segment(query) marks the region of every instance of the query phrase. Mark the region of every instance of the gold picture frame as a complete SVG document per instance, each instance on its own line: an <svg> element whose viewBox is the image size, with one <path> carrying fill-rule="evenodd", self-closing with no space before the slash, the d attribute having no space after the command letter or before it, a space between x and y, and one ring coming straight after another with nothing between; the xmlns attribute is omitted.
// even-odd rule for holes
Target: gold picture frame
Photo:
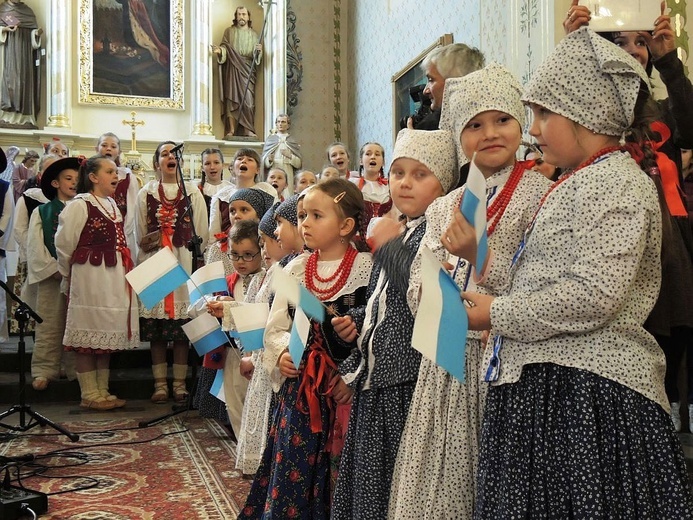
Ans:
<svg viewBox="0 0 693 520"><path fill-rule="evenodd" d="M184 110L183 81L184 74L183 61L184 30L183 25L183 0L169 0L168 4L150 2L142 0L120 4L114 0L111 5L103 1L99 1L99 8L95 8L96 0L79 0L78 22L79 26L79 103Z"/></svg>
<svg viewBox="0 0 693 520"><path fill-rule="evenodd" d="M393 75L391 80L392 84L393 131L393 143L400 129L400 120L410 115L413 111L413 102L409 95L409 89L414 86L426 82L426 77L419 67L426 56L435 48L453 43L453 36L450 32L441 36L409 62L405 67Z"/></svg>

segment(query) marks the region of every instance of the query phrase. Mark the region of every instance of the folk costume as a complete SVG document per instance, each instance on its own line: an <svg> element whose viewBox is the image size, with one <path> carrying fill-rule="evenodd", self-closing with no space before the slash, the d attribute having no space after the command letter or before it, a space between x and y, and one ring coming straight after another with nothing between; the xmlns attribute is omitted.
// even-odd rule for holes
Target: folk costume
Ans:
<svg viewBox="0 0 693 520"><path fill-rule="evenodd" d="M78 158L63 158L52 163L43 173L41 179L41 191L48 202L39 206L31 213L26 242L27 274L27 283L36 289L35 311L43 318L43 322L35 325L35 337L31 365L31 372L34 379L34 387L39 390L46 388L48 381L60 379L61 360L69 377L75 379L74 355L69 352L64 352L63 345L66 317L66 297L61 291L57 253L54 239L58 228L59 214L65 209L65 203L58 198L56 188L50 185L64 169L79 170L79 162ZM35 202L27 200L27 208L33 206Z"/></svg>
<svg viewBox="0 0 693 520"><path fill-rule="evenodd" d="M374 266L369 283L367 304L349 311L359 331L358 347L339 368L345 379L355 390L347 434L334 499L332 519L371 518L386 518L392 477L401 434L404 428L421 361L421 354L411 347L414 317L407 303L407 287L409 283L409 269L427 228L426 216L418 215L408 220L403 235L383 246L376 252ZM415 159L428 167L440 182L446 193L453 183L456 162L454 145L449 131L418 131L405 129L399 133L393 153L393 162L400 158Z"/></svg>
<svg viewBox="0 0 693 520"><path fill-rule="evenodd" d="M389 518L435 519L442 518L469 519L473 515L479 438L486 386L479 378L484 347L479 333L469 331L466 342L465 384L427 358L422 359L409 415L402 437L393 479ZM486 178L487 208L487 232L495 263L508 266L541 197L551 184L547 179L520 162L503 169ZM446 82L440 127L449 129L454 137L459 163L469 162L461 147L461 133L471 119L481 112L495 110L507 113L523 126L525 110L520 100L522 87L508 70L497 64L491 64L482 70ZM442 245L441 238L453 219L453 211L460 206L464 191L463 186L432 202L426 213L428 225L422 244L433 252L438 259L454 266L452 273L459 288L477 290L468 263L449 254ZM411 312L418 311L421 259L417 255L412 266L412 279L408 293Z"/></svg>
<svg viewBox="0 0 693 520"><path fill-rule="evenodd" d="M331 472L336 472L344 436L349 405L337 405L331 395L330 382L333 376L338 373L338 365L349 355L353 345L343 342L333 330L329 317L342 315L351 308L365 303L367 285L372 265L371 255L357 252L351 247L342 260L317 262L317 254L303 253L286 266L285 271L305 285L331 309L322 324L311 320L307 346L298 367L299 377L290 379L275 377L273 383L275 391L279 391L279 402L274 414L266 448L246 503L239 515L239 519L296 517L320 519L329 519L333 490ZM276 376L275 368L280 354L288 347L294 311L282 295L276 294L273 302L265 334L264 365Z"/></svg>
<svg viewBox="0 0 693 520"><path fill-rule="evenodd" d="M653 337L642 327L656 300L660 284L661 213L654 184L627 153L608 148L599 151L559 179L543 199L512 264L507 295L497 297L491 306L493 357L484 367L493 381L488 391L480 450L476 518L541 517L593 517L692 518L693 506L683 452L670 422L668 401L664 389L664 356ZM584 27L566 36L533 75L522 100L542 106L600 135L619 136L632 124L639 87L648 80L642 68L632 57ZM508 267L492 263L483 285L493 287ZM554 89L559 76L564 89Z"/></svg>

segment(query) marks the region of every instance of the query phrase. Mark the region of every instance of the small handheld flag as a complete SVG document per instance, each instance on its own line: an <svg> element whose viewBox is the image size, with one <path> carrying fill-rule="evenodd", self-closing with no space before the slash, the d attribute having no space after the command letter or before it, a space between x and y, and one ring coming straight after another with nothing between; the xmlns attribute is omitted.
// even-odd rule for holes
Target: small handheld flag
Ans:
<svg viewBox="0 0 693 520"><path fill-rule="evenodd" d="M190 276L190 280L187 281L187 285L190 296L190 302L195 302L205 295L214 293L227 291L227 286L223 262L217 261L204 266L198 269Z"/></svg>
<svg viewBox="0 0 693 520"><path fill-rule="evenodd" d="M289 346L288 346L290 355L296 368L298 368L306 346L310 329L310 320L303 311L301 307L297 307L294 318L290 336Z"/></svg>
<svg viewBox="0 0 693 520"><path fill-rule="evenodd" d="M151 257L125 275L129 283L147 309L151 309L168 295L189 279L189 275L182 267L173 253L168 247L164 247Z"/></svg>
<svg viewBox="0 0 693 520"><path fill-rule="evenodd" d="M276 270L272 278L272 287L276 294L282 294L292 304L302 309L308 317L317 321L323 322L325 318L325 308L321 301L304 287L294 278L284 271L280 269Z"/></svg>
<svg viewBox="0 0 693 520"><path fill-rule="evenodd" d="M181 326L184 332L193 345L198 354L202 356L229 341L226 335L220 328L218 320L210 314L205 313Z"/></svg>
<svg viewBox="0 0 693 520"><path fill-rule="evenodd" d="M226 404L223 382L224 376L224 369L217 369L216 371L215 378L209 392L214 396Z"/></svg>
<svg viewBox="0 0 693 520"><path fill-rule="evenodd" d="M463 215L474 228L476 233L477 246L476 271L481 273L488 251L487 236L486 203L487 205L486 184L486 180L474 161L476 152L471 161L469 173L460 208Z"/></svg>
<svg viewBox="0 0 693 520"><path fill-rule="evenodd" d="M458 287L430 250L424 247L422 251L421 280L421 298L413 329L412 346L426 357L440 366L462 382L465 381L466 338L468 327L468 318Z"/></svg>
<svg viewBox="0 0 693 520"><path fill-rule="evenodd" d="M264 344L263 340L265 328L269 313L269 307L268 303L249 303L231 308L230 311L233 317L237 334L236 336L240 341L244 351L254 351L262 348Z"/></svg>

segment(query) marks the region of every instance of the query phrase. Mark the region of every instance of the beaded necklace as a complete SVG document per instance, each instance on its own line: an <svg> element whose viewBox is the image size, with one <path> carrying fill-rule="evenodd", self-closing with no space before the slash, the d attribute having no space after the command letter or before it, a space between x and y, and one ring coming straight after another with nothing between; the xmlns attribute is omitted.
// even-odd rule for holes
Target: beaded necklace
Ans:
<svg viewBox="0 0 693 520"><path fill-rule="evenodd" d="M325 278L320 277L317 272L317 267L319 256L319 250L312 252L307 261L304 278L306 287L317 297L322 301L328 301L337 294L346 284L356 257L358 253L354 247L349 246L344 255L336 271L332 276ZM323 289L317 287L315 281L325 284L330 282L335 281L330 287Z"/></svg>
<svg viewBox="0 0 693 520"><path fill-rule="evenodd" d="M543 195L533 216L525 231L524 236L512 260L511 268L514 267L524 250L528 236L530 235L536 222L539 213L548 197L557 187L583 168L601 161L607 158L612 153L622 150L622 146L612 146L603 148L578 165L575 169L565 174L559 179L551 185L547 192Z"/></svg>
<svg viewBox="0 0 693 520"><path fill-rule="evenodd" d="M117 209L110 198L107 197L113 211L113 215L111 215L105 206L101 203L100 198L96 195L92 193L93 197L97 203L109 219L115 222L117 218Z"/></svg>
<svg viewBox="0 0 693 520"><path fill-rule="evenodd" d="M168 210L173 209L182 198L182 192L179 186L175 199L168 199L165 194L162 181L160 179L158 186L158 193L160 198L160 202L163 207Z"/></svg>
<svg viewBox="0 0 693 520"><path fill-rule="evenodd" d="M487 236L491 236L504 213L527 167L526 161L516 161L512 171L507 181L498 195L491 204L487 207Z"/></svg>
<svg viewBox="0 0 693 520"><path fill-rule="evenodd" d="M557 187L582 169L604 159L611 154L622 149L621 145L617 145L603 148L578 165L575 169L565 174L551 185L547 192L542 197L528 228L532 228L539 212L547 198Z"/></svg>

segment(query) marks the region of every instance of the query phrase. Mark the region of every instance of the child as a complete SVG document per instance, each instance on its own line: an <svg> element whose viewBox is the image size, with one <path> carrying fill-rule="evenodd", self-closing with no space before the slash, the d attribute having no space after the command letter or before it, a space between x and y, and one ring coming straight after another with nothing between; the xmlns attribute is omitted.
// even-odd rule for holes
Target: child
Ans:
<svg viewBox="0 0 693 520"><path fill-rule="evenodd" d="M242 220L253 220L258 223L264 215L274 203L274 197L261 189L256 187L239 189L230 195L226 203L230 225ZM227 275L233 274L234 270L232 263L229 259L228 254L228 238L220 238L209 246L205 254L205 260L207 264L221 260L224 264Z"/></svg>
<svg viewBox="0 0 693 520"><path fill-rule="evenodd" d="M335 179L340 178L340 173L338 169L334 166L330 165L326 165L322 170L320 176L319 183L329 179Z"/></svg>
<svg viewBox="0 0 693 520"><path fill-rule="evenodd" d="M277 517L328 518L333 488L330 481L330 469L338 467L340 446L339 439L346 425L336 421L348 408L350 393L338 371L338 364L348 356L353 345L342 341L335 333L328 316L323 323L311 321L307 345L300 362L295 366L288 351L293 311L284 297L277 294L273 302L265 334L264 362L266 366L277 367L282 377L274 382L274 388L279 391L279 404L275 411L267 445L249 495L239 518ZM300 281L327 306L331 315L340 316L351 307L365 303L366 286L372 263L370 254L357 252L349 240L355 235L364 201L356 185L343 179L333 179L317 185L308 191L303 201L302 231L305 242L315 252L301 254L286 266L285 271Z"/></svg>
<svg viewBox="0 0 693 520"><path fill-rule="evenodd" d="M77 376L81 392L81 407L99 410L123 407L126 403L108 391L110 357L112 352L137 348L139 344L137 301L124 276L133 266L124 232L123 219L113 198L118 182L117 166L110 158L95 155L81 164L78 189L79 193L60 215L55 240L60 274L69 282L67 316L63 342L66 350L75 352ZM93 290L100 286L108 290Z"/></svg>
<svg viewBox="0 0 693 520"><path fill-rule="evenodd" d="M302 192L307 188L317 183L317 178L314 172L307 170L300 170L295 176L295 193L298 194Z"/></svg>
<svg viewBox="0 0 693 520"><path fill-rule="evenodd" d="M357 172L349 170L350 155L345 144L337 141L330 144L327 149L327 159L331 165L337 169L340 178L349 179L352 177L358 177Z"/></svg>
<svg viewBox="0 0 693 520"><path fill-rule="evenodd" d="M287 185L287 176L283 169L277 168L273 168L269 170L267 178L267 182L274 187L279 197L280 201L283 201L285 197L288 193Z"/></svg>
<svg viewBox="0 0 693 520"><path fill-rule="evenodd" d="M260 156L251 148L241 148L235 153L233 161L233 179L234 185L223 188L213 197L210 205L209 234L211 242L226 238L228 231L232 224L229 214L229 199L236 190L255 186L271 195L273 199L278 200L278 196L275 189L267 183L257 181L260 170Z"/></svg>
<svg viewBox="0 0 693 520"><path fill-rule="evenodd" d="M384 175L384 149L379 143L369 142L362 146L359 154L360 158L358 177L352 180L360 189L364 198L365 211L359 232L362 238L366 240L368 226L372 218L384 217L391 210L393 205L388 184L388 180Z"/></svg>
<svg viewBox="0 0 693 520"><path fill-rule="evenodd" d="M295 256L303 251L304 243L301 233L298 227L298 200L304 197L299 194L291 197L279 206L275 212L276 225L275 236L285 256L291 255Z"/></svg>
<svg viewBox="0 0 693 520"><path fill-rule="evenodd" d="M120 140L113 132L107 132L100 136L96 146L97 153L112 160L116 163L118 176L118 184L113 197L124 220L124 229L128 247L134 261L137 257L137 244L135 238L135 230L137 195L140 187L137 179L130 169L120 164L120 155L121 151Z"/></svg>
<svg viewBox="0 0 693 520"><path fill-rule="evenodd" d="M54 239L58 224L58 216L68 202L75 196L78 179L79 160L75 158L57 159L44 170L41 176L41 189L48 202L38 207L31 215L26 239L27 281L29 285L35 284L36 292L36 303L35 310L44 321L35 325L35 337L31 363L32 385L35 390L45 390L51 380L58 380L60 373L61 357L69 367L74 364L74 354L64 352L63 347L66 313L66 300L60 289L62 277L59 271Z"/></svg>
<svg viewBox="0 0 693 520"><path fill-rule="evenodd" d="M178 162L176 156L170 152L176 144L171 141L166 141L159 144L154 154L153 161L158 179L149 182L138 192L137 238L140 245L139 264L164 247L171 249L183 268L190 274L193 269L193 256L187 246L193 235L193 223L195 232L201 239L200 250L204 251L207 241L207 216L205 203L201 193L191 181L185 185L191 204L192 215L186 211L186 202L178 182L177 168ZM186 322L189 297L187 286L182 285L150 310L140 306L140 328L142 341L150 341L155 388L150 400L155 403L165 403L168 399L166 349L169 341L173 341L173 398L178 403L186 402L188 395L185 384L188 356L188 340L180 326Z"/></svg>
<svg viewBox="0 0 693 520"><path fill-rule="evenodd" d="M36 309L36 285L27 283L27 238L30 218L34 210L40 205L48 202L40 187L26 189L16 203L13 220L14 238L18 246L18 262L14 282L14 292L21 295L22 300L26 301L31 308ZM37 177L39 181L43 171L60 157L53 155L44 155L39 162ZM10 320L10 334L19 334L18 321L13 317L18 305L13 301ZM25 333L32 333L36 327L32 319L25 328Z"/></svg>
<svg viewBox="0 0 693 520"><path fill-rule="evenodd" d="M471 330L492 329L496 365L491 374L481 440L476 518L536 517L693 518L693 505L683 452L671 424L663 379L665 368L663 352L642 326L657 298L660 283L661 213L654 184L619 144L620 136L629 131L646 98L647 75L633 58L585 27L567 35L535 72L522 99L531 106L535 121L530 130L550 163L568 170L543 198L512 263L509 285L504 295L495 297L469 292L463 294L475 307L466 307ZM465 238L471 227L458 213L444 240L474 259L475 241ZM508 268L493 261L484 274L486 287L497 280L497 272Z"/></svg>
<svg viewBox="0 0 693 520"><path fill-rule="evenodd" d="M394 473L389 518L407 518L416 512L416 517L435 519L451 514L457 518L471 518L474 510L474 486L478 454L478 438L486 388L477 381L483 347L479 334L469 333L466 346L466 380L464 384L427 358L422 360L407 422L403 433ZM522 86L508 70L496 63L485 68L446 82L440 126L453 132L459 163L467 163L476 151L475 163L486 179L487 207L487 233L490 246L494 248L494 264L507 266L540 199L551 184L546 178L530 169L528 164L516 161L516 153L521 141L525 110L521 102ZM468 264L445 250L440 240L460 205L465 188L459 188L432 203L426 213L428 225L422 244L432 250L440 261L452 264L455 281L463 289L470 277ZM419 278L413 278L408 289L412 312L418 308ZM421 260L417 257L411 271L418 272Z"/></svg>
<svg viewBox="0 0 693 520"><path fill-rule="evenodd" d="M50 155L56 155L63 158L68 157L69 153L69 149L61 140L57 138L53 138L51 142L44 144L44 148L45 154Z"/></svg>
<svg viewBox="0 0 693 520"><path fill-rule="evenodd" d="M406 285L400 282L409 278L409 268L427 228L425 212L430 203L449 190L455 178L455 148L450 131L422 131L404 129L398 134L389 175L392 200L406 218L405 233L395 221L388 219L376 226L374 240L380 243L385 239L380 231L382 224L394 229L392 241L377 251L369 285L368 305L349 311L348 315L331 319L335 329L344 341L353 341L358 336L358 347L339 369L355 390L348 430L332 510L332 518L386 518L393 470L401 433L404 427L422 355L411 347L414 316L408 307ZM396 255L383 255L384 251L396 245L399 251Z"/></svg>
<svg viewBox="0 0 693 520"><path fill-rule="evenodd" d="M222 346L210 352L204 356L202 368L200 372L197 389L194 400L195 405L201 412L203 416L215 418L224 424L228 423L228 416L227 407L209 392L216 376L216 370L223 368L228 347ZM272 197L263 191L255 188L243 189L238 190L229 197L229 212L234 225L247 220L257 223L263 215L267 213L272 203ZM223 262L226 276L230 277L236 273L236 263L231 259L228 240L220 240L209 246L205 259L208 264L219 260ZM196 312L206 309L206 302L202 306L195 304ZM232 435L236 436L239 434L240 418ZM233 232L234 226L229 229L229 236Z"/></svg>
<svg viewBox="0 0 693 520"><path fill-rule="evenodd" d="M212 199L221 189L234 186L231 182L223 179L224 163L223 155L220 149L216 148L207 148L201 153L202 173L199 188L203 195L209 213Z"/></svg>

